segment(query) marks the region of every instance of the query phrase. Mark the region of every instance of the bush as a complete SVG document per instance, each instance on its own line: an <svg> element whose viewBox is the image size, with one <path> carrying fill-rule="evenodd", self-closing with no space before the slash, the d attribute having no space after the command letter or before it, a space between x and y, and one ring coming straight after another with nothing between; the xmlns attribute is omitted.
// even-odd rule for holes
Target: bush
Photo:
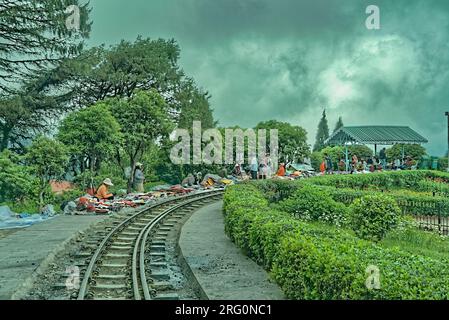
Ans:
<svg viewBox="0 0 449 320"><path fill-rule="evenodd" d="M346 206L343 204L333 200L329 192L315 186L304 184L299 190L295 192L293 196L279 203L278 208L283 211L288 212L300 219L308 221L320 221L341 226L346 224L348 211Z"/></svg>
<svg viewBox="0 0 449 320"><path fill-rule="evenodd" d="M30 168L20 164L21 157L14 153L6 150L0 153L0 202L10 202L23 201L27 199L32 198L37 195L39 182L32 174Z"/></svg>
<svg viewBox="0 0 449 320"><path fill-rule="evenodd" d="M368 195L354 201L350 208L350 225L357 235L362 238L368 240L379 241L386 235L388 231L396 227L399 222L401 215L401 211L393 198L381 195Z"/></svg>
<svg viewBox="0 0 449 320"><path fill-rule="evenodd" d="M357 238L351 232L325 224L304 222L291 217L286 213L270 209L266 200L258 189L249 183L227 188L225 195L225 215L227 231L231 238L255 260L269 270L288 298L295 299L449 299L449 271L446 266L449 261L444 259L434 259L402 252L397 249L385 249L371 242ZM380 289L374 290L366 288L367 267L373 265L380 269Z"/></svg>
<svg viewBox="0 0 449 320"><path fill-rule="evenodd" d="M300 188L299 184L292 183L292 181L286 180L258 180L252 183L259 189L267 200L271 203L275 203L281 201L290 197Z"/></svg>

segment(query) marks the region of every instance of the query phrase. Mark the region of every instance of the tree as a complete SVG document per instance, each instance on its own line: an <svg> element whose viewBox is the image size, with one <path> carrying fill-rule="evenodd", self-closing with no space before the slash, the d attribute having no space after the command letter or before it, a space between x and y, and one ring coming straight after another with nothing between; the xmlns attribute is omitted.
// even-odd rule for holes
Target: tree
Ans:
<svg viewBox="0 0 449 320"><path fill-rule="evenodd" d="M33 188L36 184L35 178L31 175L28 167L20 164L20 157L9 150L5 150L0 153L0 202L8 201L15 202L22 200L33 193Z"/></svg>
<svg viewBox="0 0 449 320"><path fill-rule="evenodd" d="M367 160L368 158L373 156L374 153L372 149L365 145L352 145L348 147L348 152L349 150L350 155L355 155L359 158L357 159L363 159Z"/></svg>
<svg viewBox="0 0 449 320"><path fill-rule="evenodd" d="M67 148L61 142L42 136L38 136L33 142L29 148L26 157L27 164L30 165L34 174L39 180L39 203L41 210L44 204L44 196L50 181L53 180L58 180L62 178L69 159Z"/></svg>
<svg viewBox="0 0 449 320"><path fill-rule="evenodd" d="M87 4L81 5L78 0L43 0L39 1L21 0L5 0L0 3L0 93L13 91L7 84L15 83L19 79L25 77L30 73L53 64L66 57L75 55L81 52L83 45L83 39L89 35L91 25L88 19L90 10ZM79 28L68 28L65 21L72 15L79 13ZM70 5L74 5L72 12L65 13Z"/></svg>
<svg viewBox="0 0 449 320"><path fill-rule="evenodd" d="M42 92L38 92L31 88L31 86L27 86L22 88L16 95L0 98L0 151L9 147L18 151L24 151L24 143L40 132L47 131L51 123L51 120L61 115L65 111L60 105L57 98L48 96Z"/></svg>
<svg viewBox="0 0 449 320"><path fill-rule="evenodd" d="M333 132L333 133L337 132L340 128L344 127L343 120L342 122L342 117L340 116L335 126L335 128Z"/></svg>
<svg viewBox="0 0 449 320"><path fill-rule="evenodd" d="M121 127L121 132L123 136L123 147L121 148L128 159L131 167L131 173L135 172L136 164L140 160L151 145L163 139L167 139L169 135L174 128L174 124L171 120L168 106L159 93L154 89L149 91L138 91L131 99L117 99L109 101L113 115L117 120ZM128 180L128 192L131 192L134 176L132 173ZM121 152L118 151L116 161L124 168Z"/></svg>
<svg viewBox="0 0 449 320"><path fill-rule="evenodd" d="M422 157L426 155L426 149L420 145L416 144L395 144L394 146L386 150L388 160L390 161L394 161L396 159L402 159L403 151L404 149L404 155L405 157L409 156L414 160L418 160L422 158Z"/></svg>
<svg viewBox="0 0 449 320"><path fill-rule="evenodd" d="M134 43L122 40L119 44L106 48L102 46L92 48L84 52L76 58L67 60L57 68L43 75L40 80L45 86L51 88L54 82L59 83L62 78L66 96L70 99L70 103L77 107L89 106L107 98L122 97L131 98L136 90L147 90L154 89L158 91L172 108L176 109L178 105L175 99L175 95L181 88L181 82L184 75L177 64L179 59L180 49L178 45L173 39L169 40L158 39L158 40L145 39L138 37Z"/></svg>
<svg viewBox="0 0 449 320"><path fill-rule="evenodd" d="M90 173L91 180L98 171L103 160L112 158L116 151L116 146L121 144L120 125L110 111L108 105L104 102L100 102L93 106L70 114L63 120L59 128L58 139L68 147L72 156L72 163L76 166L78 166L82 174L88 168Z"/></svg>
<svg viewBox="0 0 449 320"><path fill-rule="evenodd" d="M299 126L294 126L289 123L285 122L281 122L274 120L264 122L260 122L255 128L256 130L261 129L267 129L267 135L269 135L268 130L273 129L278 129L279 149L279 158L284 159L288 158L289 161L303 161L304 158L310 156L310 149L307 143L307 133L305 129ZM267 140L267 144L269 144L268 139Z"/></svg>
<svg viewBox="0 0 449 320"><path fill-rule="evenodd" d="M213 117L213 110L211 109L209 101L210 97L208 92L204 92L196 87L196 86L192 79L188 79L183 83L181 85L181 90L176 95L176 99L179 104L180 114L177 123L179 128L188 129L191 131L192 125L194 121L200 121L203 129L215 128L216 124Z"/></svg>
<svg viewBox="0 0 449 320"><path fill-rule="evenodd" d="M313 151L321 151L325 146L325 142L329 137L329 131L328 122L326 116L326 112L324 109L322 116L322 117L318 125L318 128L316 136L316 140L315 144L313 148Z"/></svg>

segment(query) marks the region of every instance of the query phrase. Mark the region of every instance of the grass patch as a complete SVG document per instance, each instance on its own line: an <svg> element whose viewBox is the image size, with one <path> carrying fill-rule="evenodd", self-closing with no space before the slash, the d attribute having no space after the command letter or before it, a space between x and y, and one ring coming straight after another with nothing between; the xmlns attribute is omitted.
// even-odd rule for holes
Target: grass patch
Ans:
<svg viewBox="0 0 449 320"><path fill-rule="evenodd" d="M395 230L391 232L379 243L382 247L389 248L398 248L402 251L412 254L425 256L436 259L445 259L449 260L449 238L430 232L408 227L409 228Z"/></svg>

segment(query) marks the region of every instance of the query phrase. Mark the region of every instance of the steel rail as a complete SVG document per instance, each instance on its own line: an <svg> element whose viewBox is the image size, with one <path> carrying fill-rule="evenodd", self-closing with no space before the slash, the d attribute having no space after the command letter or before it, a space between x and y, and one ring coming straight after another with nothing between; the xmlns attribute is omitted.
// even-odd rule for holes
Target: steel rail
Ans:
<svg viewBox="0 0 449 320"><path fill-rule="evenodd" d="M84 300L86 295L89 282L92 276L93 271L100 256L105 249L108 242L115 234L123 229L135 219L151 210L168 203L175 202L186 199L191 198L197 198L202 196L205 194L217 194L222 193L222 190L214 190L198 193L185 195L183 196L170 198L157 202L126 219L118 225L106 235L94 253L90 261L83 278L82 282L81 282L77 300Z"/></svg>
<svg viewBox="0 0 449 320"><path fill-rule="evenodd" d="M169 208L156 217L153 221L149 222L142 230L136 242L136 246L134 247L133 258L132 265L133 263L133 287L136 301L141 299L139 283L137 276L137 255L139 254L140 285L144 294L144 300L151 300L150 288L149 288L146 275L145 258L145 250L149 233L151 232L153 228L157 225L170 214L175 211L190 204L206 199L212 198L222 193L223 192L215 192L215 193L192 199L188 200L177 205ZM140 246L140 252L138 251Z"/></svg>

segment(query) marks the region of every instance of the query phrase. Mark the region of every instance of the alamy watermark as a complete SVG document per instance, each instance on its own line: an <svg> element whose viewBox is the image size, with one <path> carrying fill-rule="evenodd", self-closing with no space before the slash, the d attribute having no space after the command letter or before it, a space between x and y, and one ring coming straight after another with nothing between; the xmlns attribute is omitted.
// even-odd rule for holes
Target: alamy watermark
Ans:
<svg viewBox="0 0 449 320"><path fill-rule="evenodd" d="M203 132L199 121L193 121L192 137L187 129L176 129L171 137L173 141L180 141L171 149L170 158L173 164L221 164L245 164L245 140L247 143L247 155L248 162L255 158L269 158L272 163L278 163L278 129L269 129L269 150L267 150L267 129L260 129L256 131L252 129L224 129L225 133L224 139L219 129L214 128L208 129ZM234 140L236 148L234 150ZM201 145L206 144L204 148Z"/></svg>
<svg viewBox="0 0 449 320"><path fill-rule="evenodd" d="M70 5L65 9L65 13L70 15L66 18L66 28L70 31L74 30L79 32L80 28L80 8L76 5Z"/></svg>
<svg viewBox="0 0 449 320"><path fill-rule="evenodd" d="M69 266L68 268L67 266L65 273L67 274L67 278L65 282L66 289L70 291L74 290L78 290L80 287L80 270L78 266Z"/></svg>
<svg viewBox="0 0 449 320"><path fill-rule="evenodd" d="M369 14L365 22L366 28L369 30L377 30L381 29L380 14L380 8L376 5L369 5L366 9L366 14Z"/></svg>
<svg viewBox="0 0 449 320"><path fill-rule="evenodd" d="M377 290L381 289L380 274L380 270L377 266L373 265L369 265L366 269L365 271L367 276L365 283L367 289L372 290Z"/></svg>

